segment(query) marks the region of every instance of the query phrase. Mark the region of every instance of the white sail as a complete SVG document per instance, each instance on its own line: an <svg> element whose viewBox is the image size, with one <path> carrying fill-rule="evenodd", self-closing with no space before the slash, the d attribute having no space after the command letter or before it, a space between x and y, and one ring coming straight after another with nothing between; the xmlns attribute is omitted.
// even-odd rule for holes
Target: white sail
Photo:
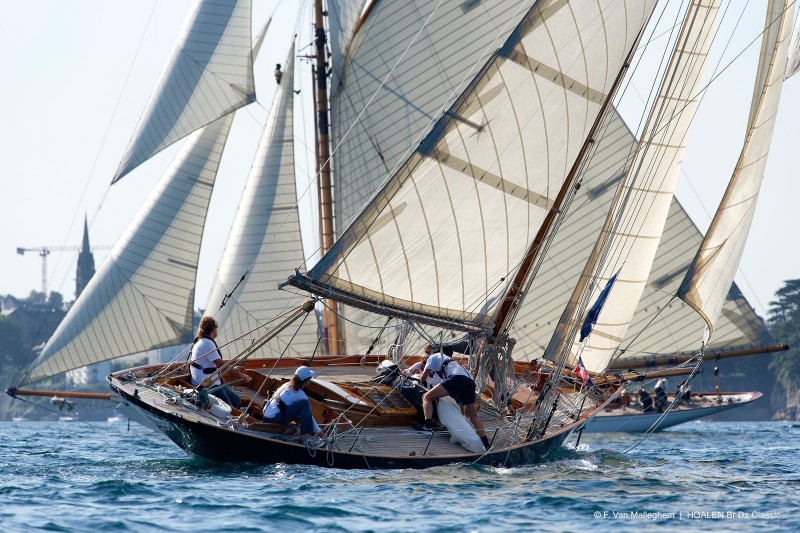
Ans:
<svg viewBox="0 0 800 533"><path fill-rule="evenodd" d="M29 369L20 385L94 363L177 343L191 339L195 280L201 240L207 209L223 149L233 118L231 113L193 134L96 273Z"/></svg>
<svg viewBox="0 0 800 533"><path fill-rule="evenodd" d="M724 299L729 289L738 266L752 221L772 138L784 76L792 17L787 3L783 1L773 1L769 4L755 91L744 146L727 188L703 242L678 293L680 297L699 312L712 332Z"/></svg>
<svg viewBox="0 0 800 533"><path fill-rule="evenodd" d="M184 25L181 36L177 42L156 89L148 104L112 181L116 182L140 164L178 140L221 117L255 100L255 92L252 68L253 58L251 50L251 0L197 0Z"/></svg>
<svg viewBox="0 0 800 533"><path fill-rule="evenodd" d="M296 277L293 283L310 290L337 291L337 298L367 308L388 310L406 316L424 317L432 323L485 328L508 285L508 276L514 273L568 175L628 55L652 9L652 2L540 2L525 15L509 38L411 156L306 278Z"/></svg>
<svg viewBox="0 0 800 533"><path fill-rule="evenodd" d="M795 19L794 28L792 31L792 35L789 47L785 75L785 79L789 79L800 70L800 18Z"/></svg>
<svg viewBox="0 0 800 533"><path fill-rule="evenodd" d="M598 137L597 148L582 176L582 186L568 214L556 236L513 324L511 334L517 340L513 355L518 361L542 358L553 330L572 292L568 280L577 279L589 256L615 192L616 187L626 172L638 143L617 112L613 111ZM705 325L693 309L674 296L703 236L677 200L673 198L662 238L656 254L648 281L621 346L624 352L615 356L614 361L623 361L626 356L639 356L644 353L670 353L696 350ZM773 343L765 325L735 286L730 291L717 325L711 348Z"/></svg>
<svg viewBox="0 0 800 533"><path fill-rule="evenodd" d="M348 47L352 41L354 32L362 14L366 0L338 0L327 4L328 12L328 34L331 51L331 72L330 76L331 98L335 98L340 81L345 68Z"/></svg>
<svg viewBox="0 0 800 533"><path fill-rule="evenodd" d="M369 4L371 8L348 51L348 56L341 82L332 79L331 129L336 186L335 213L339 233L364 205L408 153L409 149L463 90L482 64L507 38L521 16L529 9L534 0L497 0L490 2L407 0L400 2L380 2Z"/></svg>
<svg viewBox="0 0 800 533"><path fill-rule="evenodd" d="M335 180L335 211L337 226L340 231L376 191L413 144L464 88L475 71L507 38L521 14L529 9L532 1L505 0L477 3L450 0L431 2L424 0L411 0L402 2L371 2L353 43L349 48L344 71L337 82L337 61L333 58L331 124ZM363 353L376 337L376 329L362 327L365 323L380 327L386 320L343 305L339 310L348 319L339 323L344 331L348 353Z"/></svg>
<svg viewBox="0 0 800 533"><path fill-rule="evenodd" d="M656 99L642 135L642 140L618 196L619 201L609 213L603 232L587 269L595 274L583 272L587 279L594 279L596 283L588 302L594 302L609 279L619 272L617 279L591 335L585 342L581 356L585 367L589 372L602 373L608 368L614 353L625 336L645 286L665 224L676 183L689 126L696 110L701 76L712 38L714 22L718 9L719 0L701 0L690 5ZM576 366L578 347L576 338L569 364Z"/></svg>
<svg viewBox="0 0 800 533"><path fill-rule="evenodd" d="M295 180L293 138L293 113L294 45L285 63L285 67L233 224L206 306L207 313L214 315L220 325L219 342L226 343L235 340L225 351L230 356L243 350L267 330L258 329L300 302L293 294L277 290L278 283L285 280L288 272L304 261L300 231ZM280 354L291 342L289 355L310 355L316 347L318 335L317 324L312 313L299 328L288 328L264 348L271 351L258 356L272 356Z"/></svg>

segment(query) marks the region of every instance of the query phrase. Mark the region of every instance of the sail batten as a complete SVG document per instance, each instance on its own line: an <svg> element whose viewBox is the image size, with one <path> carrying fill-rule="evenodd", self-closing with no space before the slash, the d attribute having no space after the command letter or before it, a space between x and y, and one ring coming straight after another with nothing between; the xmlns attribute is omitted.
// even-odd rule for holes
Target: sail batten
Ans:
<svg viewBox="0 0 800 533"><path fill-rule="evenodd" d="M160 151L202 127L255 100L255 89L252 69L253 59L251 44L251 0L197 0L186 22L156 89L148 104L112 181L115 183L139 165Z"/></svg>

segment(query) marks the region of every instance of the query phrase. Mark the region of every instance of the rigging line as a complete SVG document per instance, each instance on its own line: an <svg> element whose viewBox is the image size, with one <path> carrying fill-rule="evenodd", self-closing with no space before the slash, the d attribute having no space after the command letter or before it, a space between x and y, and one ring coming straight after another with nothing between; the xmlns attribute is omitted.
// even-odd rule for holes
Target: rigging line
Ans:
<svg viewBox="0 0 800 533"><path fill-rule="evenodd" d="M726 51L728 47L729 46L732 39L733 33L729 36L729 39L727 44L726 42L725 49ZM663 128L663 127L656 131L652 132L651 138L655 138L655 134L660 133ZM718 69L720 64L722 60L720 59L715 67L714 73ZM727 14L727 6L723 14L722 20L724 20ZM651 168L656 165L655 164L655 159L651 164ZM675 118L673 117L666 123L669 124ZM704 92L700 99L701 103L703 98L705 94ZM631 220L635 219L634 218L634 214L631 214ZM637 146L636 155L638 155L639 149ZM651 93L652 95L652 90L654 85L651 85ZM740 21L743 14L743 11L739 19ZM738 26L738 21L736 26L737 28ZM726 5L729 7L730 5L731 4ZM630 83L633 80L629 80ZM641 125L641 119L640 121L640 127ZM665 124L664 128L667 125ZM720 21L721 25L722 21ZM644 115L642 115L643 119ZM673 157L675 157L674 154ZM735 27L734 30L735 32ZM655 80L654 83L655 85ZM649 96L648 99L649 101ZM699 102L698 105L699 107ZM685 141L685 136L684 139Z"/></svg>
<svg viewBox="0 0 800 533"><path fill-rule="evenodd" d="M411 41L379 85L362 110L344 134L340 142L330 151L329 158L320 167L320 171L316 172L314 183L318 181L323 168L330 165L331 160L338 149L358 122L367 109L391 76L419 36L426 27L444 0L440 0L437 5L412 39ZM310 197L312 185L311 182L298 200L308 193ZM319 253L322 248L322 244L314 251L314 254ZM395 166L396 167L403 159L402 157ZM419 133L415 141L419 139L421 135ZM347 221L342 221L346 226ZM415 142L410 146L415 146ZM408 148L405 153L408 153Z"/></svg>
<svg viewBox="0 0 800 533"><path fill-rule="evenodd" d="M683 25L683 18L682 13L690 7L692 2L689 0L689 6L678 9L675 13L675 18L671 27L660 35L668 32L670 36L666 43L672 42L675 31ZM615 100L619 103L628 91L628 87L632 87L635 70L641 66L645 52L654 39L651 39L643 49L633 73L628 78L620 96ZM672 48L666 45L662 52L656 73L660 73L669 67L669 60ZM650 90L647 96L646 103L650 103L651 99L655 102L657 97L658 88L660 83L660 76L653 76L653 80L650 84ZM645 105L645 110L639 118L639 122L635 131L641 131L646 121L648 105ZM656 23L656 27L666 13L667 4L663 2L664 9L660 14Z"/></svg>
<svg viewBox="0 0 800 533"><path fill-rule="evenodd" d="M490 56L490 57L488 61L484 63L484 67L483 68L485 68L485 66L489 64L489 60L490 62L495 56ZM373 195L373 199L374 197L376 195ZM377 192L376 193L377 195Z"/></svg>
<svg viewBox="0 0 800 533"><path fill-rule="evenodd" d="M239 416L238 419L239 423L244 421L251 407L253 406L255 397L259 395L267 383L268 379L265 379L264 379L258 389L255 393L252 400L248 404ZM278 362L283 357L291 344L291 340L298 334L304 323L310 313L306 313L297 328L290 341L286 345L278 358ZM268 403L273 399L270 397L264 401L262 409L265 411ZM269 378L271 373L277 364L277 360L275 364L266 377Z"/></svg>
<svg viewBox="0 0 800 533"><path fill-rule="evenodd" d="M658 110L652 108L645 127L648 131L649 139L640 141L635 158L639 167L628 171L630 185L622 185L629 188L618 214L624 215L615 222L615 233L635 234L633 229L627 226L638 218L636 215L641 212L641 207L626 213L625 208L630 201L640 202L636 198L642 195L646 199L647 193L641 193L633 190L634 185L642 181L646 183L636 186L647 188L651 180L659 176L652 170L660 167L661 160L651 158L647 169L643 170L642 164L648 159L647 153L652 150L657 157L666 157L665 152L652 147L653 142L663 129L657 126L664 120L665 111L669 110L669 101L662 99L662 95L680 94L680 87L672 87L674 81L684 79L684 72L691 72L691 66L702 59L691 56L688 61L681 59L699 45L696 40L690 49L686 46L688 38L693 37L687 27L689 23L694 24L698 17L697 11L688 10L686 14L679 38L683 38L683 42L676 42L670 56L668 70L664 73L671 76L670 80L662 79L654 105L658 103ZM617 249L613 248L609 249L609 255L614 256L618 255L618 249L624 250L630 240L636 243L636 237L630 236L619 240ZM690 80L685 80L683 87L689 87ZM713 16L710 12L706 12L706 20ZM676 114L667 120L667 125L675 118ZM654 197L650 203L650 209L655 201ZM706 34L703 39L708 39L710 34ZM662 183L667 176L662 175ZM618 260L627 260L627 256ZM673 153L673 161L677 155ZM626 254L632 253L630 248ZM669 135L666 131L662 135ZM642 226L635 233L639 233ZM692 17L691 22L688 17Z"/></svg>
<svg viewBox="0 0 800 533"><path fill-rule="evenodd" d="M728 68L755 42L757 41L760 36L762 36L767 29L769 27L776 22L780 20L780 15L770 22L770 24L760 32L759 36L758 36L752 41L735 57L717 74L715 68L715 74L709 82L701 89L694 96L691 100L698 99L698 95L700 103L705 96L705 92L710 85ZM666 123L657 130L652 137L654 137L655 133L659 133L671 123L682 111L684 109L689 105L690 101L687 102L673 117L666 121ZM730 39L726 46L726 50L730 43ZM720 60L716 68L718 68L722 60ZM695 114L693 117L697 115L695 110ZM692 117L692 122L694 119ZM785 9L789 9L788 7ZM738 20L737 25L738 27ZM732 34L731 37L732 40ZM699 102L698 105L699 108Z"/></svg>
<svg viewBox="0 0 800 533"><path fill-rule="evenodd" d="M259 251L251 262L242 278L251 270L258 260L265 252L268 246L273 243L278 234L286 222L293 214L297 214L299 217L299 197L280 222L268 241L264 243ZM299 33L301 14L307 4L307 0L305 0L298 5L298 14L295 18L295 25L292 42L296 40ZM286 81L292 84L288 91L294 91L294 79L288 80ZM283 0L280 0L279 4L273 9L272 17L276 12ZM259 125L261 123L248 109L248 113L254 118ZM293 167L292 169L293 181L296 182L296 174ZM271 117L271 113L268 111L266 122L268 122ZM226 298L223 298L223 302L220 306L220 310L224 305ZM266 110L259 101L258 103L261 108ZM276 116L281 110L276 109ZM298 70L293 68L293 78L294 78L295 70ZM251 316L249 311L246 311L249 317ZM304 107L300 106L302 111L304 111ZM310 186L306 188L306 192L309 190ZM263 305L259 308L257 310L263 309ZM303 251L304 259L305 264L305 254ZM235 289L235 288L231 291L231 295ZM263 304L266 305L268 301ZM305 123L303 127L305 128Z"/></svg>
<svg viewBox="0 0 800 533"><path fill-rule="evenodd" d="M633 172L633 177L629 187L633 187L634 183L638 182L640 174L644 174L645 185L639 185L639 187L646 187L650 182L650 180L655 178L658 176L653 171L654 168L659 168L666 154L663 150L660 153L656 150L656 154L662 159L660 160L652 159L650 163L649 168L642 173L641 168ZM656 135L662 133L665 127L671 123L675 118L681 114L679 111L672 116L668 118L665 125L661 127L655 127L651 129L650 139L644 145L644 149L648 150L651 145L650 143L655 139ZM618 255L619 250L625 250L629 241L633 241L635 244L635 237L631 236L620 240L614 249L609 249L608 255L612 257ZM641 213L641 207L632 211L627 215L629 222L633 222L638 218L636 214ZM619 219L617 223L614 224L621 228L615 231L619 232L627 228L627 224L623 219ZM686 65L700 60L697 58L691 58L689 62L685 61L680 62L682 69L686 70L690 67ZM629 193L626 195L626 199L623 205L627 204L630 199L639 196L638 192L631 194L631 189L629 189ZM660 112L654 116L656 124L657 124L664 119L660 117ZM673 78L682 79L683 75L675 71ZM626 260L633 250L633 245L631 245L626 253ZM649 212L652 208L656 198L653 198L650 203L650 207L645 210ZM677 42L676 47L685 50L686 47ZM637 152L637 158L641 152L642 144L641 142ZM631 227L626 233L633 234L634 230ZM640 159L640 165L642 161L647 156L642 156ZM678 154L673 154L673 164L677 155ZM664 108L666 104L662 102L660 107ZM684 133L683 139L684 141L688 133ZM706 18L710 17L710 13L706 13ZM688 101L683 108L684 109L689 105ZM709 39L709 35L705 35L705 39ZM692 121L696 113L696 109L692 117ZM662 183L665 178L665 176L662 176ZM641 228L641 227L635 232L638 233ZM649 175L653 176L650 178L646 177ZM643 218L641 224L645 223ZM646 196L644 193L640 196ZM717 35L715 31L713 35ZM693 46L697 46L696 42ZM688 83L683 86L688 86ZM700 99L702 102L702 97Z"/></svg>
<svg viewBox="0 0 800 533"><path fill-rule="evenodd" d="M336 314L336 316L340 319L362 328L373 329L382 329L382 326L377 326L365 324L360 323L348 318L340 312L334 310L326 304L324 299L319 301L323 306L331 312Z"/></svg>
<svg viewBox="0 0 800 533"><path fill-rule="evenodd" d="M633 75L640 67L644 56L644 52L652 41L652 38L643 49L637 65L632 69L632 73L628 77L619 97L614 99L620 102L633 82ZM682 25L682 19L681 14L686 8L682 8L676 11L674 23L668 31L670 35L668 43L672 41L672 36L677 28ZM670 48L665 46L656 72L661 72L670 54ZM654 75L646 102L650 102L651 98L654 98L654 92L659 84L659 77ZM661 3L664 7L656 22L656 28L666 13L666 3ZM640 117L636 130L639 131L643 126L645 120L646 112Z"/></svg>
<svg viewBox="0 0 800 533"><path fill-rule="evenodd" d="M696 200L700 205L709 220L712 219L712 215L705 204L702 198L693 184L690 178L683 167L681 167L681 172L685 178L685 183L687 183ZM732 41L733 35L741 22L748 2L743 8L732 31L728 42L722 52L719 60L715 68L715 74L729 46ZM741 269L741 265L736 269L744 279L755 298L757 303L764 313L764 307L757 295L745 273ZM731 3L728 3L726 10L730 7ZM705 93L700 101L705 97Z"/></svg>
<svg viewBox="0 0 800 533"><path fill-rule="evenodd" d="M236 337L199 356L198 359L223 348L226 348L235 342L244 338L267 326L292 313L293 310L288 310L283 313L278 315L265 323L257 326L249 331L247 331ZM166 365L152 377L154 379L160 377L174 370L169 368L169 365ZM181 356L185 353L190 353L190 346L183 349L180 353L175 356L171 362L178 363ZM249 349L249 347L228 360L232 361L238 360L239 357ZM191 361L180 361L182 367L187 366ZM231 328L225 328L222 332L227 332Z"/></svg>

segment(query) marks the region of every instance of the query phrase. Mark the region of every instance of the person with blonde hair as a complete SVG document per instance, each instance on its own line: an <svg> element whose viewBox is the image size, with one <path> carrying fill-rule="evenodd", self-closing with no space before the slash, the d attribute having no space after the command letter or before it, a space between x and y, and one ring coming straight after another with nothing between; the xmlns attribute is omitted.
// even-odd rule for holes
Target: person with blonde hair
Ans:
<svg viewBox="0 0 800 533"><path fill-rule="evenodd" d="M220 350L215 340L218 332L218 324L212 316L204 316L201 320L192 347L189 361L191 378L191 382L194 387L198 387L207 376L217 371L224 363ZM232 407L237 408L241 405L241 398L228 386L222 386L211 393ZM244 367L239 366L225 372L225 377L242 380L247 384L251 379L245 372ZM217 377L212 384L212 388L222 385L221 379Z"/></svg>

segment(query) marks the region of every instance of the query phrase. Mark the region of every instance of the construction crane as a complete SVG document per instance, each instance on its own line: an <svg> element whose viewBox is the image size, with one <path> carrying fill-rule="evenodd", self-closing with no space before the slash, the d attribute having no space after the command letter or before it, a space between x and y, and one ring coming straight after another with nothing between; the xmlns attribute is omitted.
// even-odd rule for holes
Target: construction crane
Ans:
<svg viewBox="0 0 800 533"><path fill-rule="evenodd" d="M27 252L36 252L42 260L41 263L41 282L42 292L46 300L48 296L47 287L47 256L52 252L75 251L80 251L83 246L43 246L41 247L17 247L16 250L17 254L23 255ZM110 249L112 245L100 245L98 246L90 246L90 250Z"/></svg>

